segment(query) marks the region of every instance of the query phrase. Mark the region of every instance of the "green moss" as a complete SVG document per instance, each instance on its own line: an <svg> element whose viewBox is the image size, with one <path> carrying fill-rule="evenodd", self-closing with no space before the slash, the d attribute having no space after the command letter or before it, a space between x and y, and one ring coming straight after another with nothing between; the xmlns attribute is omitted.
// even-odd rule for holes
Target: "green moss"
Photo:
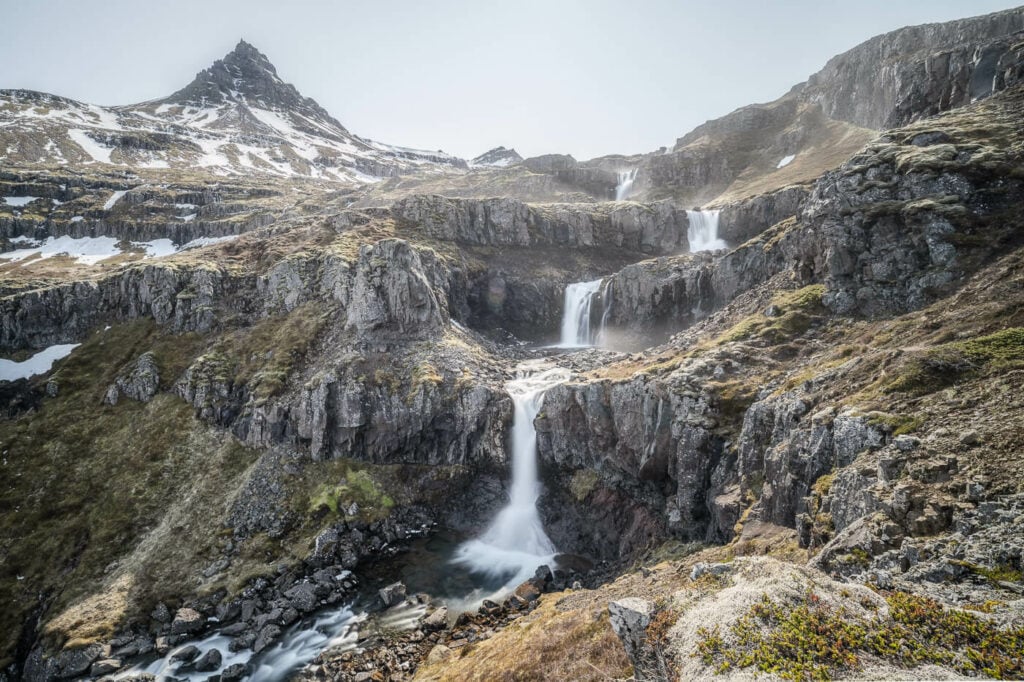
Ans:
<svg viewBox="0 0 1024 682"><path fill-rule="evenodd" d="M715 343L720 344L753 339L760 339L772 345L780 344L803 334L817 321L824 312L821 301L825 290L823 285L812 285L799 289L779 292L773 297L772 305L779 310L775 317L768 317L762 313L756 314L742 320L718 337Z"/></svg>
<svg viewBox="0 0 1024 682"><path fill-rule="evenodd" d="M971 339L940 344L926 351L913 354L894 370L890 379L883 384L882 389L885 393L901 392L917 395L923 395L937 391L966 378L988 372L1012 369L1024 366L1024 329L1016 327Z"/></svg>
<svg viewBox="0 0 1024 682"><path fill-rule="evenodd" d="M194 419L191 405L165 391L145 405L125 398L115 406L102 405L102 396L121 368L144 352L152 351L160 371L162 389L166 391L199 351L202 340L195 335L175 336L162 334L152 321L138 321L95 333L57 366L51 377L60 388L57 397L46 399L35 414L0 422L0 446L8 473L0 487L0 602L7 605L0 614L0 658L9 651L27 612L37 607L39 595L45 594L50 604L44 621L104 587L111 566L133 551L174 505L210 505L209 524L179 530L189 541L165 544L188 546L194 553L161 565L162 545L139 556L133 566L161 578L157 586L184 585L214 541L217 519L234 478L254 459L252 451L233 445L229 436L215 434ZM135 589L126 608L141 604L147 596ZM111 624L125 614L122 608L103 616Z"/></svg>
<svg viewBox="0 0 1024 682"><path fill-rule="evenodd" d="M994 583L1001 582L1024 582L1024 572L1009 564L1002 564L992 567L961 561L953 561L952 563L966 568L972 572L985 578Z"/></svg>
<svg viewBox="0 0 1024 682"><path fill-rule="evenodd" d="M796 604L779 604L765 595L724 632L719 626L700 629L693 654L720 674L739 668L751 668L789 680L829 680L845 670L860 669L863 656L878 657L898 667L910 668L926 664L942 665L965 675L981 674L1000 679L1017 678L1024 673L1024 628L1000 628L993 622L968 611L948 610L934 600L900 592L888 595L889 615L868 620L854 618L845 608L830 607L813 592L808 592L804 600Z"/></svg>
<svg viewBox="0 0 1024 682"><path fill-rule="evenodd" d="M265 399L282 393L288 385L288 378L293 370L307 354L330 315L317 304L309 304L299 307L287 314L269 317L250 327L225 335L215 347L215 352L226 360L225 367L229 364L233 383L245 384L257 399Z"/></svg>
<svg viewBox="0 0 1024 682"><path fill-rule="evenodd" d="M570 492L578 502L583 502L596 488L600 479L597 473L590 469L581 469L574 472L569 485Z"/></svg>
<svg viewBox="0 0 1024 682"><path fill-rule="evenodd" d="M907 434L915 432L923 425L924 421L921 417L912 415L892 414L881 412L871 412L868 416L868 424L875 426L885 426L895 436Z"/></svg>
<svg viewBox="0 0 1024 682"><path fill-rule="evenodd" d="M321 484L312 494L309 500L308 511L315 512L324 507L333 514L348 517L354 503L358 509L352 518L358 518L364 520L373 520L387 516L395 505L394 499L385 492L368 469L353 469L346 466L344 470L344 477L336 484Z"/></svg>

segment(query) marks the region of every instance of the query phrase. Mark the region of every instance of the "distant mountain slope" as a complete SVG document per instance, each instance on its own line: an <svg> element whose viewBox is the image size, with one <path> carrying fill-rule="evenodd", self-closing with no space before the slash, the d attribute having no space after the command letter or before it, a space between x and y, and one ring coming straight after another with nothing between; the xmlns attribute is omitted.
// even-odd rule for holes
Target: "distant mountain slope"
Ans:
<svg viewBox="0 0 1024 682"><path fill-rule="evenodd" d="M270 61L254 47L242 40L230 54L199 73L188 86L163 99L126 106L102 107L34 91L0 90L0 162L7 164L111 164L143 169L166 168L200 168L219 175L262 173L277 176L299 176L347 181L369 181L413 171L466 168L465 161L444 153L408 149L367 140L353 134L313 100L302 96L293 86L282 81Z"/></svg>
<svg viewBox="0 0 1024 682"><path fill-rule="evenodd" d="M1024 80L1024 7L945 23L907 27L878 36L834 57L818 72L772 103L750 105L702 124L679 139L669 151L647 155L643 161L634 187L638 195L651 198L672 197L690 204L729 201L813 179L849 158L880 130L900 126L981 99Z"/></svg>

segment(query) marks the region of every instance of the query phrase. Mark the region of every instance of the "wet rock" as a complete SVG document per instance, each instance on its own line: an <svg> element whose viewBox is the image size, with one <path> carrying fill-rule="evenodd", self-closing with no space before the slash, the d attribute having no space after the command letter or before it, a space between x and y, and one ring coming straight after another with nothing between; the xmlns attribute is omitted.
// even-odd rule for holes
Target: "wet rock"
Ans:
<svg viewBox="0 0 1024 682"><path fill-rule="evenodd" d="M532 581L527 581L517 587L514 593L515 596L527 602L532 602L538 600L542 592Z"/></svg>
<svg viewBox="0 0 1024 682"><path fill-rule="evenodd" d="M402 582L397 582L380 589L377 595L385 608L392 606L401 602L406 598L406 587Z"/></svg>
<svg viewBox="0 0 1024 682"><path fill-rule="evenodd" d="M276 625L265 625L259 632L252 645L253 651L259 653L271 645L280 635L282 631L280 627Z"/></svg>
<svg viewBox="0 0 1024 682"><path fill-rule="evenodd" d="M220 668L222 661L222 654L217 648L212 648L200 657L194 664L194 670L201 672L210 672Z"/></svg>
<svg viewBox="0 0 1024 682"><path fill-rule="evenodd" d="M448 625L448 610L446 606L441 606L429 614L423 621L423 627L429 631L436 631L446 629Z"/></svg>
<svg viewBox="0 0 1024 682"><path fill-rule="evenodd" d="M248 668L245 664L237 663L224 668L220 674L221 682L236 682L242 679L248 675Z"/></svg>
<svg viewBox="0 0 1024 682"><path fill-rule="evenodd" d="M171 655L170 659L172 662L177 661L188 663L196 659L200 655L200 651L195 645L188 645L176 651Z"/></svg>
<svg viewBox="0 0 1024 682"><path fill-rule="evenodd" d="M123 664L121 660L116 658L108 658L95 661L90 668L90 675L94 677L99 677L111 674L122 668Z"/></svg>

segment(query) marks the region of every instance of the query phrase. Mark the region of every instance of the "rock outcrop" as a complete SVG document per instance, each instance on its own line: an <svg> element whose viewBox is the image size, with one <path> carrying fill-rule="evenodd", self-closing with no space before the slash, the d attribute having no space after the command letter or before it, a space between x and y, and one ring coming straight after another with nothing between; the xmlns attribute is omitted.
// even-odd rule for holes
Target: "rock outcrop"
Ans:
<svg viewBox="0 0 1024 682"><path fill-rule="evenodd" d="M110 405L116 405L122 396L141 402L147 402L155 396L159 388L160 380L159 372L154 354L146 352L142 354L120 372L114 382L107 390L104 396L103 402Z"/></svg>
<svg viewBox="0 0 1024 682"><path fill-rule="evenodd" d="M414 196L399 201L391 208L396 218L410 224L433 238L467 244L495 246L519 246L614 247L645 253L675 253L687 248L686 234L688 224L685 212L669 202L660 202L648 205L631 203L582 205L566 204L531 205L512 199L496 199L482 200L454 199L438 196Z"/></svg>

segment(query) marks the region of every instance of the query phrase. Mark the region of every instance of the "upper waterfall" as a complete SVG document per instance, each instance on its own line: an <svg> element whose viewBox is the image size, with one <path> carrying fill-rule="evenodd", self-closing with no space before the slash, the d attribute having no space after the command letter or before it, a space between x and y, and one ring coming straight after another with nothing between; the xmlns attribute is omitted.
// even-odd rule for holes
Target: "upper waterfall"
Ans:
<svg viewBox="0 0 1024 682"><path fill-rule="evenodd" d="M617 172L618 179L615 200L622 201L628 198L632 193L633 185L637 175L638 169L635 168Z"/></svg>
<svg viewBox="0 0 1024 682"><path fill-rule="evenodd" d="M726 242L718 237L718 226L720 211L716 210L703 211L697 210L688 210L688 239L691 253L728 248Z"/></svg>

